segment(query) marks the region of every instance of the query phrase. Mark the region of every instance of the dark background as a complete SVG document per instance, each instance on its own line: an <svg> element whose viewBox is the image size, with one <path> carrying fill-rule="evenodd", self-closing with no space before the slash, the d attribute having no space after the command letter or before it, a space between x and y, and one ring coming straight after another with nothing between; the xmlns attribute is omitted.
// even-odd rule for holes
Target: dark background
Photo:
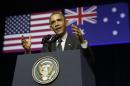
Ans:
<svg viewBox="0 0 130 86"><path fill-rule="evenodd" d="M102 0L1 0L0 3L0 45L0 86L11 86L12 84L13 77L17 55L23 53L9 54L3 54L2 51L3 42L4 26L4 20L5 16L17 14L23 14L27 13L45 11L54 10L67 8L79 6L99 5L106 4L116 3L121 2L125 2L129 4L130 6L130 4L129 0L108 0L110 1ZM96 46L92 46L92 50L93 50L95 56L96 62L94 69L94 73L95 72L97 86L130 86L130 63L130 43L127 43L123 44L118 44L108 45Z"/></svg>

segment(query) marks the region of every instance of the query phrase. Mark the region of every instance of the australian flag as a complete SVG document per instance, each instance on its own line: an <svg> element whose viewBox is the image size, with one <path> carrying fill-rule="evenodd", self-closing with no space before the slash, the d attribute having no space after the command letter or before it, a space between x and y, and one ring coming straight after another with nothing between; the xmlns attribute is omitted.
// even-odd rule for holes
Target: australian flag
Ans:
<svg viewBox="0 0 130 86"><path fill-rule="evenodd" d="M66 17L69 21L68 26L68 31L71 31L71 24L74 24L78 26L81 30L85 37L89 42L89 44L93 46L96 45L113 44L123 43L127 43L130 42L130 38L129 23L128 5L127 3L117 3L115 4L103 5L99 6L81 7L74 8L70 9L65 9L65 11L64 12Z"/></svg>

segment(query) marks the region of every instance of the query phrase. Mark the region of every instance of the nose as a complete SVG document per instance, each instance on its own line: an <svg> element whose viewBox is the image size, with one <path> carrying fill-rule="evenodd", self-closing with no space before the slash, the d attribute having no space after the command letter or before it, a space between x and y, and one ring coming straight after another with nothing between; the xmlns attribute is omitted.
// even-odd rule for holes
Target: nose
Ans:
<svg viewBox="0 0 130 86"><path fill-rule="evenodd" d="M57 20L55 23L55 27L59 26Z"/></svg>
<svg viewBox="0 0 130 86"><path fill-rule="evenodd" d="M56 20L55 25L58 25L58 21L57 22Z"/></svg>

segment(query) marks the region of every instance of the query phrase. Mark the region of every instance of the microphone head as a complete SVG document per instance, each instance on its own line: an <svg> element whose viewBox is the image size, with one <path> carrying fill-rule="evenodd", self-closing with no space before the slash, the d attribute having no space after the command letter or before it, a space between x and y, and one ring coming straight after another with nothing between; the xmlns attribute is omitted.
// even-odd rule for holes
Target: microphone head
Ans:
<svg viewBox="0 0 130 86"><path fill-rule="evenodd" d="M58 35L54 35L51 40L51 42L57 41L56 40L60 37Z"/></svg>
<svg viewBox="0 0 130 86"><path fill-rule="evenodd" d="M47 43L48 43L48 42L51 37L51 35L45 35L47 36L43 37L42 42L42 44Z"/></svg>

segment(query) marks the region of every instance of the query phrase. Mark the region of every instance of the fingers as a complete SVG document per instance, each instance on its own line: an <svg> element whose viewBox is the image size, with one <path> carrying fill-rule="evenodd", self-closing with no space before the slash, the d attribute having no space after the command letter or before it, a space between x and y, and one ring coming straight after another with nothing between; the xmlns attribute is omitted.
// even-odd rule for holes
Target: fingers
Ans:
<svg viewBox="0 0 130 86"><path fill-rule="evenodd" d="M29 33L29 39L31 39L31 35Z"/></svg>
<svg viewBox="0 0 130 86"><path fill-rule="evenodd" d="M74 33L77 38L78 38L81 43L85 42L84 41L84 40L83 36L81 32L77 26L72 24L71 26L73 31L72 33Z"/></svg>
<svg viewBox="0 0 130 86"><path fill-rule="evenodd" d="M74 33L77 38L79 38L79 34L76 32L71 32Z"/></svg>
<svg viewBox="0 0 130 86"><path fill-rule="evenodd" d="M26 39L25 38L22 34L21 39L22 40Z"/></svg>
<svg viewBox="0 0 130 86"><path fill-rule="evenodd" d="M73 24L71 25L73 32L74 33L77 35L81 35L81 32L76 25Z"/></svg>
<svg viewBox="0 0 130 86"><path fill-rule="evenodd" d="M31 34L29 34L29 41L31 41Z"/></svg>
<svg viewBox="0 0 130 86"><path fill-rule="evenodd" d="M77 36L80 36L81 34L77 32L71 32L73 33Z"/></svg>
<svg viewBox="0 0 130 86"><path fill-rule="evenodd" d="M29 38L27 39L22 35L21 41L22 40L23 41L27 41L31 42L31 34L29 34Z"/></svg>
<svg viewBox="0 0 130 86"><path fill-rule="evenodd" d="M22 35L21 39L22 45L25 43L26 43L25 37Z"/></svg>
<svg viewBox="0 0 130 86"><path fill-rule="evenodd" d="M26 39L22 34L22 40L21 38L22 45L25 49L29 49L31 46L31 36L30 34L28 39Z"/></svg>
<svg viewBox="0 0 130 86"><path fill-rule="evenodd" d="M75 25L73 24L71 25L72 29L73 30L77 30L79 28Z"/></svg>

